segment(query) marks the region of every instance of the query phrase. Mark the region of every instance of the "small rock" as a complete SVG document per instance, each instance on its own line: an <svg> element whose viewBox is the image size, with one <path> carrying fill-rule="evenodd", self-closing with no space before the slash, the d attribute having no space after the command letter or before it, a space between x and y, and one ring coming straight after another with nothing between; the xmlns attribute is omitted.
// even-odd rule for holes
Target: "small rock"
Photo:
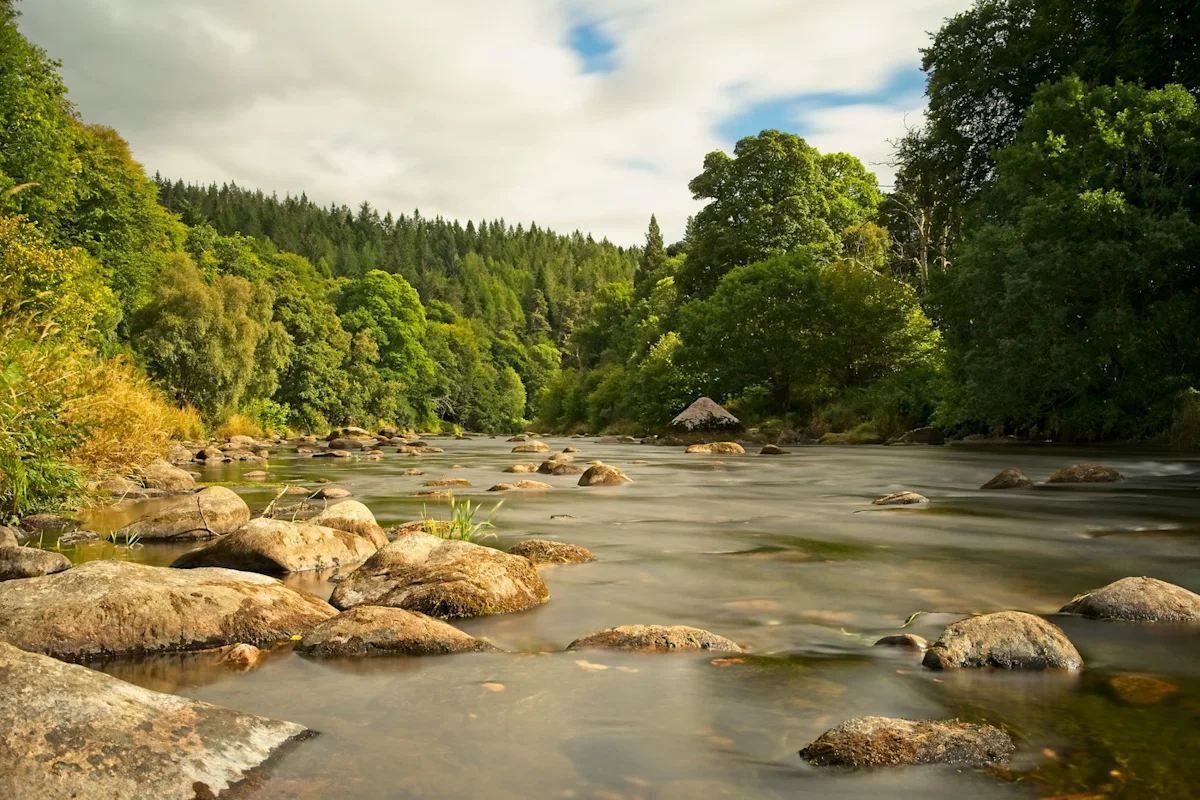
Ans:
<svg viewBox="0 0 1200 800"><path fill-rule="evenodd" d="M927 650L922 662L925 667L938 670L963 668L994 667L1008 669L1058 669L1075 670L1082 667L1082 657L1061 630L1040 617L1023 612L1006 611L964 619L946 628L937 642Z"/></svg>
<svg viewBox="0 0 1200 800"><path fill-rule="evenodd" d="M346 498L352 495L351 491L342 487L332 486L326 486L318 490L313 496L316 499L324 499L326 500Z"/></svg>
<svg viewBox="0 0 1200 800"><path fill-rule="evenodd" d="M905 491L891 494L877 499L873 501L873 505L884 506L893 506L919 504L928 503L928 498L913 492Z"/></svg>
<svg viewBox="0 0 1200 800"><path fill-rule="evenodd" d="M539 473L559 476L570 475L580 475L585 472L585 468L569 463L564 463L556 461L546 461L541 464L538 469Z"/></svg>
<svg viewBox="0 0 1200 800"><path fill-rule="evenodd" d="M518 464L507 467L503 472L514 474L527 474L539 472L539 464L531 463L525 464Z"/></svg>
<svg viewBox="0 0 1200 800"><path fill-rule="evenodd" d="M352 455L349 451L343 450L326 450L326 451L314 453L312 457L315 458L328 458L347 459L352 457Z"/></svg>
<svg viewBox="0 0 1200 800"><path fill-rule="evenodd" d="M107 538L96 532L88 530L80 530L64 533L58 538L58 546L70 546L82 543L102 541Z"/></svg>
<svg viewBox="0 0 1200 800"><path fill-rule="evenodd" d="M929 764L950 764L979 767L1008 761L1016 748L1007 733L995 727L952 721L913 720L876 717L862 717L849 720L827 731L800 753L801 757L818 766L866 767Z"/></svg>
<svg viewBox="0 0 1200 800"><path fill-rule="evenodd" d="M1003 490L1029 487L1034 485L1032 480L1020 469L1016 467L1010 467L1003 470L981 487L982 490Z"/></svg>
<svg viewBox="0 0 1200 800"><path fill-rule="evenodd" d="M630 478L618 468L608 465L599 464L589 467L579 480L578 485L585 487L590 486L617 485L632 482Z"/></svg>
<svg viewBox="0 0 1200 800"><path fill-rule="evenodd" d="M774 444L767 444L760 450L760 455L784 455L790 452Z"/></svg>
<svg viewBox="0 0 1200 800"><path fill-rule="evenodd" d="M344 612L320 624L303 637L296 647L297 652L314 657L394 655L399 654L413 656L438 655L466 652L496 651L496 647L473 637L442 621L418 612L380 606L362 605Z"/></svg>
<svg viewBox="0 0 1200 800"><path fill-rule="evenodd" d="M432 487L470 487L471 483L467 479L453 478L444 478L427 481L422 485Z"/></svg>
<svg viewBox="0 0 1200 800"><path fill-rule="evenodd" d="M549 446L541 442L528 442L514 447L511 452L516 453L542 453L549 452Z"/></svg>
<svg viewBox="0 0 1200 800"><path fill-rule="evenodd" d="M29 547L20 547L14 546L0 548L0 581L39 577L61 572L71 568L71 561L62 554Z"/></svg>
<svg viewBox="0 0 1200 800"><path fill-rule="evenodd" d="M304 495L306 496L310 494L310 490L308 488L301 486L288 486L285 490L285 495Z"/></svg>
<svg viewBox="0 0 1200 800"><path fill-rule="evenodd" d="M1120 700L1130 705L1153 705L1174 694L1179 691L1179 687L1174 684L1153 677L1141 675L1122 675L1111 678L1108 682L1110 687Z"/></svg>
<svg viewBox="0 0 1200 800"><path fill-rule="evenodd" d="M520 490L548 490L554 488L548 484L536 481L528 480L523 480L513 484L504 483L495 485L488 490L491 492L498 492Z"/></svg>
<svg viewBox="0 0 1200 800"><path fill-rule="evenodd" d="M247 480L261 481L269 479L270 475L268 472L260 470L256 470L250 472L244 473L242 477Z"/></svg>
<svg viewBox="0 0 1200 800"><path fill-rule="evenodd" d="M1094 619L1119 620L1141 622L1191 623L1200 622L1200 596L1182 587L1156 579L1145 577L1127 577L1088 593L1076 597L1061 609L1060 613L1073 614Z"/></svg>
<svg viewBox="0 0 1200 800"><path fill-rule="evenodd" d="M403 474L410 477L425 475L424 471L419 469L412 468L410 469L406 469Z"/></svg>
<svg viewBox="0 0 1200 800"><path fill-rule="evenodd" d="M221 661L227 665L243 669L253 668L264 658L265 652L252 645L240 643L232 646L223 655Z"/></svg>
<svg viewBox="0 0 1200 800"><path fill-rule="evenodd" d="M562 453L569 454L573 454L581 452L579 449L571 446L569 446L563 449Z"/></svg>
<svg viewBox="0 0 1200 800"><path fill-rule="evenodd" d="M931 645L925 638L912 634L894 634L883 637L874 643L874 646L880 646L915 649L923 650L928 649Z"/></svg>
<svg viewBox="0 0 1200 800"><path fill-rule="evenodd" d="M1062 468L1053 474L1047 482L1051 484L1086 483L1106 483L1124 480L1124 476L1116 470L1102 465L1090 463L1081 463Z"/></svg>
<svg viewBox="0 0 1200 800"><path fill-rule="evenodd" d="M509 550L510 554L517 555L527 558L535 564L564 564L593 562L597 559L590 551L577 545L544 540L530 539L521 542Z"/></svg>
<svg viewBox="0 0 1200 800"><path fill-rule="evenodd" d="M743 652L741 647L732 641L704 630L686 626L632 625L606 629L575 640L568 646L567 650L588 649L620 649L662 652L675 652L705 650L728 652Z"/></svg>

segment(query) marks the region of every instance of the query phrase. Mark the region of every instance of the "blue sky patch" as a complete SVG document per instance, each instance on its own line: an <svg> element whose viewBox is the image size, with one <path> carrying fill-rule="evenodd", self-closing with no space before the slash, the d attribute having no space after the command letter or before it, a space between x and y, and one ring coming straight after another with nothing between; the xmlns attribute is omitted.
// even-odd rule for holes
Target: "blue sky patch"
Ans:
<svg viewBox="0 0 1200 800"><path fill-rule="evenodd" d="M604 74L612 72L615 68L615 41L604 32L599 24L592 22L581 22L568 29L568 44L582 59L585 73L597 73Z"/></svg>

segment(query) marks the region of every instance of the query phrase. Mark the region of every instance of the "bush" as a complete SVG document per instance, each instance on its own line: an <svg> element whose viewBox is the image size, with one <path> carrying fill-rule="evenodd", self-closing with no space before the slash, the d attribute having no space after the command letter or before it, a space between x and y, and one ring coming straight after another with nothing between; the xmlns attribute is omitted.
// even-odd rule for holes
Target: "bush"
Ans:
<svg viewBox="0 0 1200 800"><path fill-rule="evenodd" d="M287 422L291 416L291 410L287 403L279 403L269 399L261 398L246 403L243 407L244 415L266 432L282 435L287 433Z"/></svg>
<svg viewBox="0 0 1200 800"><path fill-rule="evenodd" d="M218 438L228 438L234 436L249 436L257 438L264 436L265 432L259 424L246 415L234 413L216 428L216 434Z"/></svg>

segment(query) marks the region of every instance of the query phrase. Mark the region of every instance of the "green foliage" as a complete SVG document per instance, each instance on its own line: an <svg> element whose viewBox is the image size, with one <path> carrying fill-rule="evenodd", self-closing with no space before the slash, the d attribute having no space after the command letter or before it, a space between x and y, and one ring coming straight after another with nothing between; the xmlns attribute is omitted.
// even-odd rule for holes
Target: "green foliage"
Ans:
<svg viewBox="0 0 1200 800"><path fill-rule="evenodd" d="M291 410L286 403L280 403L264 398L256 398L243 405L242 412L257 425L265 431L280 434L286 434L288 422L292 414Z"/></svg>
<svg viewBox="0 0 1200 800"><path fill-rule="evenodd" d="M452 540L474 542L496 538L496 534L490 531L495 526L491 521L503 505L502 501L493 506L487 519L476 522L475 517L481 508L481 504L472 504L469 500L458 504L452 496L450 502L450 518L447 522L433 519L423 507L422 516L422 532Z"/></svg>

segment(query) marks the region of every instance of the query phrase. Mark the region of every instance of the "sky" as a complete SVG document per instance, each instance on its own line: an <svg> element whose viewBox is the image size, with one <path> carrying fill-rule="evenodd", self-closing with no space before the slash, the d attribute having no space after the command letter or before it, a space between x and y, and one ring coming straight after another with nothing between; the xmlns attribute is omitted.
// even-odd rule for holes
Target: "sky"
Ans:
<svg viewBox="0 0 1200 800"><path fill-rule="evenodd" d="M497 218L569 232L577 229L624 244L641 243L651 213L655 213L669 242L681 236L688 217L701 207L686 188L709 151L731 150L738 139L770 127L799 134L821 150L857 155L887 186L893 179L888 142L922 119L924 85L919 50L944 19L969 7L968 0L443 0L23 0L21 31L63 63L63 75L83 119L120 130L148 172L199 183L234 181L245 187L356 207L364 199L382 211L475 220Z"/></svg>

